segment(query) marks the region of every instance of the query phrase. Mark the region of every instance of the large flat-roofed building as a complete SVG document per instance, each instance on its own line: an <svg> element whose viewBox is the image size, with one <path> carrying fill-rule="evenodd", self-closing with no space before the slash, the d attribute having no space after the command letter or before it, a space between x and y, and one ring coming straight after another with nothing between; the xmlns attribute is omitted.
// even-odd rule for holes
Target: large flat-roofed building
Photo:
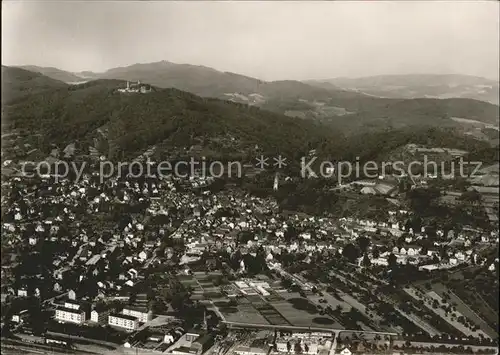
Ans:
<svg viewBox="0 0 500 355"><path fill-rule="evenodd" d="M122 314L113 313L108 316L108 325L112 326L117 327L131 331L135 330L139 327L139 322L137 318L135 317L130 316Z"/></svg>
<svg viewBox="0 0 500 355"><path fill-rule="evenodd" d="M145 323L153 319L153 313L147 309L138 308L134 307L127 306L122 310L122 314L124 315L131 316L137 318L140 322Z"/></svg>
<svg viewBox="0 0 500 355"><path fill-rule="evenodd" d="M69 322L73 323L80 324L84 323L86 320L86 316L85 311L78 309L63 307L58 307L56 310L55 315L55 319L59 321L65 322Z"/></svg>
<svg viewBox="0 0 500 355"><path fill-rule="evenodd" d="M82 309L81 304L76 301L72 300L66 300L63 307L76 310Z"/></svg>

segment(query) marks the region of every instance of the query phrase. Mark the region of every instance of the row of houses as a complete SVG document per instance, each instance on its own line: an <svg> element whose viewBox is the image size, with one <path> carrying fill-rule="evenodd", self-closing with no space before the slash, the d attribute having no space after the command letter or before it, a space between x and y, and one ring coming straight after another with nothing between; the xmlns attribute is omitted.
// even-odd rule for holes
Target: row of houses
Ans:
<svg viewBox="0 0 500 355"><path fill-rule="evenodd" d="M94 323L105 324L130 331L136 330L141 323L146 323L153 319L153 312L147 309L142 309L137 307L125 306L120 313L113 312L110 308L106 307L94 308L90 313L90 320L88 317L89 314L85 305L71 300L67 300L62 304L57 306L55 313L55 320L62 322L66 322L78 324L84 324L89 320Z"/></svg>

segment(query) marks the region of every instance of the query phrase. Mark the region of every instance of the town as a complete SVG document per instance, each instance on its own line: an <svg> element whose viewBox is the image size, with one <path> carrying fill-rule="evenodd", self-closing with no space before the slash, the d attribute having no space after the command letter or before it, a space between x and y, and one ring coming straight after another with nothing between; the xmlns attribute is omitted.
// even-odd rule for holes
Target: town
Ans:
<svg viewBox="0 0 500 355"><path fill-rule="evenodd" d="M353 182L343 187L340 192L361 200L367 198L389 200L392 207L371 218L317 216L283 210L274 197L256 197L230 184L221 189L215 179L199 174L182 177L110 177L103 181L96 170L84 174L80 181L65 179L56 183L54 176L44 175L30 177L14 174L3 182L2 207L6 209L2 224L2 294L3 334L14 334L8 341L28 347L34 344L50 349L67 347L86 350L96 347L112 353L113 349L170 354L233 354L248 355L273 353L342 354L381 353L442 348L452 353L494 353L498 341L495 297L498 293L498 229L492 219L492 228L467 227L456 230L447 226L426 225L412 218L412 209L403 205L395 183L379 180ZM439 179L430 176L413 188L426 190ZM279 180L276 174L271 191L280 192ZM475 189L464 195L478 194Z"/></svg>
<svg viewBox="0 0 500 355"><path fill-rule="evenodd" d="M499 220L500 180L499 1L2 1L1 177L0 346L2 355L36 354L121 355L499 355Z"/></svg>

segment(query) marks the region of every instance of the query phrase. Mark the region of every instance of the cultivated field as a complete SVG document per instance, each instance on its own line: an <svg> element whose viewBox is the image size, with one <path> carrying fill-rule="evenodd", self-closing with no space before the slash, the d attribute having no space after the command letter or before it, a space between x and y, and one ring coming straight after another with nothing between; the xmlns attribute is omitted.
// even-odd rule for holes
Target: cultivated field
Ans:
<svg viewBox="0 0 500 355"><path fill-rule="evenodd" d="M455 304L458 311L464 316L469 319L475 324L483 330L489 337L494 338L497 336L497 332L493 329L474 311L457 296L457 295L444 285L440 283L436 283L432 285L432 290L442 297L444 293L448 293L450 300L450 302Z"/></svg>

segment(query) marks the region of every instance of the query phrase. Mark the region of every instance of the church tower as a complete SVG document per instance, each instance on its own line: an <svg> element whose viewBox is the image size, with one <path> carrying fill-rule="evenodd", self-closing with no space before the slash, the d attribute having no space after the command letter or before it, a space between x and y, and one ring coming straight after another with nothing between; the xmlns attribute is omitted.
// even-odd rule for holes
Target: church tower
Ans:
<svg viewBox="0 0 500 355"><path fill-rule="evenodd" d="M274 179L273 190L276 191L277 191L279 187L279 176L277 172Z"/></svg>
<svg viewBox="0 0 500 355"><path fill-rule="evenodd" d="M208 328L206 313L206 309L204 309L203 320L203 330L207 330Z"/></svg>

